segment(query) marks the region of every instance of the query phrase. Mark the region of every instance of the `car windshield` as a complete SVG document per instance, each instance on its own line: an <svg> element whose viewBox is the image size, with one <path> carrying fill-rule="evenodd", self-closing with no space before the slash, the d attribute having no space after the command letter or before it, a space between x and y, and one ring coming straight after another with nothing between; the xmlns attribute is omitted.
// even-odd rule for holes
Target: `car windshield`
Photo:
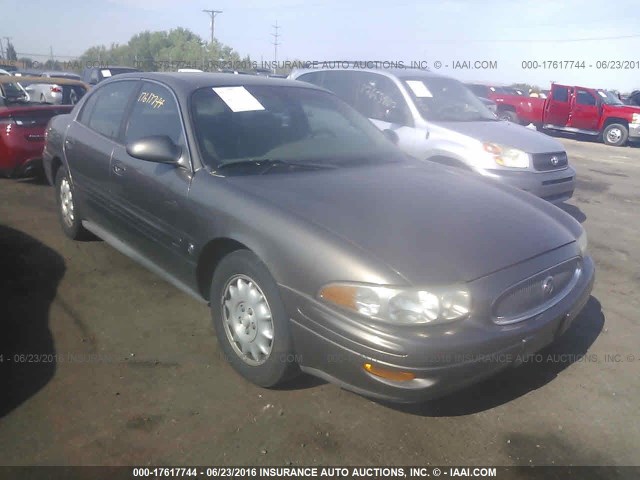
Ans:
<svg viewBox="0 0 640 480"><path fill-rule="evenodd" d="M413 98L416 105L424 118L431 121L457 121L461 122L478 121L493 121L497 120L496 116L486 107L484 103L465 86L461 83L453 79L436 77L403 78L403 80Z"/></svg>
<svg viewBox="0 0 640 480"><path fill-rule="evenodd" d="M602 102L606 104L613 105L624 105L624 103L620 100L616 94L610 91L600 90L598 90L598 93L602 99Z"/></svg>
<svg viewBox="0 0 640 480"><path fill-rule="evenodd" d="M372 123L332 94L322 91L305 88L261 85L257 86L239 86L204 88L193 92L191 107L198 144L205 162L215 169L232 165L259 166L267 164L282 166L346 166L367 163L382 163L398 161L404 156Z"/></svg>

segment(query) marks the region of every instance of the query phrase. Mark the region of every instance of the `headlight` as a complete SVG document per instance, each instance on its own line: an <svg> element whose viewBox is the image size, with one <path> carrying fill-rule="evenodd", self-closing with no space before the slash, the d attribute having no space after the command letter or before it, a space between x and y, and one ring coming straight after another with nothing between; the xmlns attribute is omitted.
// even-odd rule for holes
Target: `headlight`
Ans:
<svg viewBox="0 0 640 480"><path fill-rule="evenodd" d="M638 113L633 113L632 116L632 123L637 124L635 123L640 123L640 114Z"/></svg>
<svg viewBox="0 0 640 480"><path fill-rule="evenodd" d="M581 234L577 240L577 244L580 250L582 256L585 256L587 252L588 241L586 232L584 229Z"/></svg>
<svg viewBox="0 0 640 480"><path fill-rule="evenodd" d="M467 289L463 286L454 286L443 288L433 288L428 290L406 289L382 286L340 283L332 283L322 288L318 295L321 300L349 310L367 317L397 324L441 324L461 319L469 315L471 308L471 298Z"/></svg>
<svg viewBox="0 0 640 480"><path fill-rule="evenodd" d="M493 155L495 163L502 166L514 168L529 168L529 155L525 152L517 149L494 143L483 143L483 147L485 151Z"/></svg>

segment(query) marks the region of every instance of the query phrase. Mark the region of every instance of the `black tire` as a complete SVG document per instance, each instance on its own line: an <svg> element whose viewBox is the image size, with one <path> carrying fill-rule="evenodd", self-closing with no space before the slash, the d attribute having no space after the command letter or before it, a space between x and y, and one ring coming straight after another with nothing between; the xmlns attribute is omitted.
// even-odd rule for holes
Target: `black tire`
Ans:
<svg viewBox="0 0 640 480"><path fill-rule="evenodd" d="M91 238L91 234L82 226L81 219L77 208L73 203L73 189L66 170L64 167L60 167L56 173L55 182L56 204L57 202L59 220L64 233L68 237L73 240L83 240ZM70 190L71 200L71 204L73 208L72 218L65 216L61 194L63 183L65 181Z"/></svg>
<svg viewBox="0 0 640 480"><path fill-rule="evenodd" d="M263 262L254 254L247 250L237 250L223 258L214 272L210 292L210 308L213 322L219 344L227 360L235 370L248 380L257 385L268 388L277 386L294 378L299 372L295 357L289 322L277 285ZM272 336L269 355L258 364L250 364L253 360L249 354L242 355L239 344L230 338L231 327L225 328L226 318L232 317L237 313L242 315L254 315L247 302L247 309L245 314L244 302L233 302L226 287L232 282L239 280L244 281L250 280L259 289L266 301L267 307L271 312ZM224 306L225 298L234 306L230 309ZM257 345L257 336L247 342ZM245 332L250 332L251 327L247 326Z"/></svg>
<svg viewBox="0 0 640 480"><path fill-rule="evenodd" d="M498 118L502 120L506 120L513 123L519 124L520 122L519 118L518 117L515 112L507 110L503 110L498 112Z"/></svg>
<svg viewBox="0 0 640 480"><path fill-rule="evenodd" d="M627 142L629 134L628 128L622 124L613 123L606 126L602 133L602 141L606 144L612 146L624 146Z"/></svg>

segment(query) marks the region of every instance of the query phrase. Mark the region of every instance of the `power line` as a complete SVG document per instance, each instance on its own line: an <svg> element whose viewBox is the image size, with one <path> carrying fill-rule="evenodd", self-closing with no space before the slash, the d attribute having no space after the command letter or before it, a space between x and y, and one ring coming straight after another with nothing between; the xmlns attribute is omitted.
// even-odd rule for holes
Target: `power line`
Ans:
<svg viewBox="0 0 640 480"><path fill-rule="evenodd" d="M474 43L566 43L575 42L592 41L613 40L617 40L635 38L640 38L640 34L634 35L617 36L607 37L595 37L566 39L518 39L490 40L492 39L484 40L465 39L455 40L423 40L422 43L435 44L454 44L463 43L467 44Z"/></svg>

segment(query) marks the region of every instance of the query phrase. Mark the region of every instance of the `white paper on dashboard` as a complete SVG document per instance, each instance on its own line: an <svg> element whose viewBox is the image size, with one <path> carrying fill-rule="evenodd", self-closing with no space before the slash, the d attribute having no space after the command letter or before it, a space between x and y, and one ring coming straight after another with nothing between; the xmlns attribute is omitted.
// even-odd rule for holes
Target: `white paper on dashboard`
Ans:
<svg viewBox="0 0 640 480"><path fill-rule="evenodd" d="M103 77L111 77L112 75L109 69L104 69L100 71L102 72Z"/></svg>
<svg viewBox="0 0 640 480"><path fill-rule="evenodd" d="M407 83L415 95L420 98L429 98L433 97L433 95L422 81L409 80L405 83Z"/></svg>
<svg viewBox="0 0 640 480"><path fill-rule="evenodd" d="M242 86L233 86L229 87L214 87L213 90L227 105L233 112L256 111L265 109L263 105L247 90Z"/></svg>

